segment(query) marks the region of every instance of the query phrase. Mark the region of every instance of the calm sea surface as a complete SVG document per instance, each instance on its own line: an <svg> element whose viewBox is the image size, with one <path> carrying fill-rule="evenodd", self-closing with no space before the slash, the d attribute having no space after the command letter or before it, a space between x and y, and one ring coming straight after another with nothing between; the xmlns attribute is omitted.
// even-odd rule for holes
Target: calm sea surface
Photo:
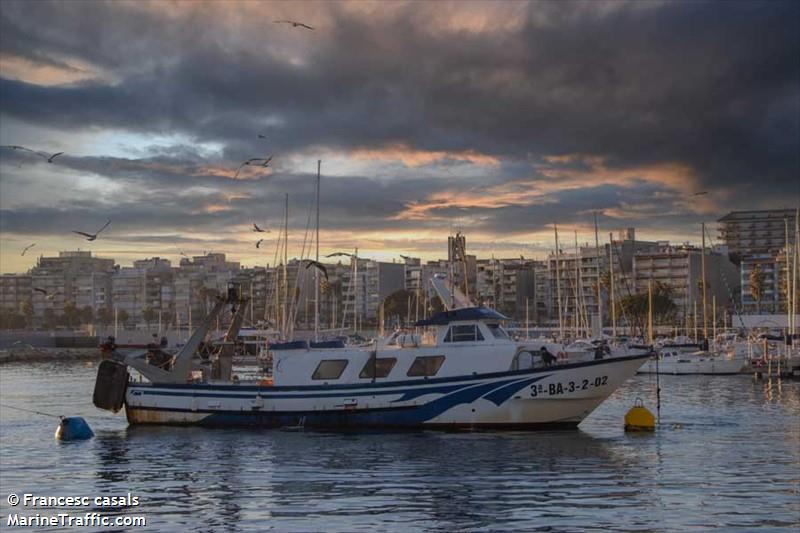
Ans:
<svg viewBox="0 0 800 533"><path fill-rule="evenodd" d="M486 531L579 530L666 531L714 529L796 531L800 528L800 382L754 382L750 377L663 377L662 427L656 434L634 435L622 432L623 415L638 396L654 407L653 382L649 376L634 377L575 431L527 433L373 433L341 434L309 432L214 430L194 428L128 428L124 416L98 411L90 404L96 364L11 364L0 367L0 402L56 413L86 417L97 436L85 442L59 443L52 438L57 420L0 408L0 530L7 530L8 493L58 496L138 495L141 504L115 514L146 516L148 526L141 531ZM14 507L22 515L36 512Z"/></svg>

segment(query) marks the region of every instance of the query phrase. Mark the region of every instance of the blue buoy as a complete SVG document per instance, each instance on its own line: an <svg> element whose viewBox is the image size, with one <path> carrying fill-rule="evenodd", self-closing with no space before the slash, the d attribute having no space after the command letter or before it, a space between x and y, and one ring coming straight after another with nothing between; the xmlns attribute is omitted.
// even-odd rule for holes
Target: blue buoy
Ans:
<svg viewBox="0 0 800 533"><path fill-rule="evenodd" d="M81 417L62 417L60 422L56 430L55 435L56 439L64 441L79 440L84 440L92 438L95 435L85 420Z"/></svg>

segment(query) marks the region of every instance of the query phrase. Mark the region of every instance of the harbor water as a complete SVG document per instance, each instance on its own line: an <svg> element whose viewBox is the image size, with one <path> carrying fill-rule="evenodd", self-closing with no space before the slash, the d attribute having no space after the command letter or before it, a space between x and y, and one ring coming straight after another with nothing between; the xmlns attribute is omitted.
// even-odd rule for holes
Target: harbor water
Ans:
<svg viewBox="0 0 800 533"><path fill-rule="evenodd" d="M800 382L755 381L749 376L661 376L662 403L660 428L655 434L625 434L622 417L639 396L655 412L654 376L635 376L574 431L522 433L367 432L357 433L221 430L194 428L128 427L123 414L114 415L95 409L90 402L97 363L44 363L12 363L0 367L0 402L51 413L85 417L96 434L92 440L60 443L52 437L58 420L2 407L0 411L0 504L3 531L10 512L27 512L8 503L7 495L30 493L43 496L136 496L139 505L107 512L111 514L146 516L146 527L127 530L158 531L577 531L596 529L623 531L742 530L797 531L800 526Z"/></svg>

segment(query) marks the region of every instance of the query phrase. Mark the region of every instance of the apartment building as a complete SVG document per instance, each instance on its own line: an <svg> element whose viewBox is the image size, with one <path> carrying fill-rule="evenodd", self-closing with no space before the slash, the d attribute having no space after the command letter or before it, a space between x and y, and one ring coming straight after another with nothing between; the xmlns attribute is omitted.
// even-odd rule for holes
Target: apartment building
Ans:
<svg viewBox="0 0 800 533"><path fill-rule="evenodd" d="M698 313L702 313L702 271L703 255L701 249L687 244L675 246L663 241L656 250L637 252L634 257L634 279L636 293L646 293L650 282L659 283L671 289L678 316L693 315L696 306L698 306ZM714 302L721 315L723 309L733 309L739 292L739 273L737 268L723 251L706 249L705 258L706 301L707 313L711 313Z"/></svg>
<svg viewBox="0 0 800 533"><path fill-rule="evenodd" d="M718 220L720 237L727 246L735 263L749 256L762 256L773 253L785 247L787 236L790 243L794 243L794 229L796 214L796 209L777 209L773 210L733 211Z"/></svg>

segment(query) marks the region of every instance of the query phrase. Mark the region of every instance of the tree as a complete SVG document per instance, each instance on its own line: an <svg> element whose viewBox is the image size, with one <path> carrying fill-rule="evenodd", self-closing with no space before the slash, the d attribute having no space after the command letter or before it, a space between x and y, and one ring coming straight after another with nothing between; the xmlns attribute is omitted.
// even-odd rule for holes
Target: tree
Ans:
<svg viewBox="0 0 800 533"><path fill-rule="evenodd" d="M45 329L54 329L58 325L59 319L55 312L53 308L45 308L43 315L43 325Z"/></svg>
<svg viewBox="0 0 800 533"><path fill-rule="evenodd" d="M766 274L761 270L760 265L756 265L751 271L749 275L749 283L750 295L756 302L757 314L760 314L760 306L766 283Z"/></svg>
<svg viewBox="0 0 800 533"><path fill-rule="evenodd" d="M114 318L114 314L112 309L108 308L100 308L97 313L97 320L102 326L107 327L113 322Z"/></svg>
<svg viewBox="0 0 800 533"><path fill-rule="evenodd" d="M73 302L67 301L64 306L64 310L60 320L61 324L68 328L76 328L80 326L81 322L81 317L80 312Z"/></svg>
<svg viewBox="0 0 800 533"><path fill-rule="evenodd" d="M25 325L25 316L13 309L8 308L0 309L0 329L22 329Z"/></svg>
<svg viewBox="0 0 800 533"><path fill-rule="evenodd" d="M630 322L633 331L643 335L646 329L649 307L649 295L645 292L623 297L618 303L617 308L619 313L627 317ZM653 286L653 323L671 323L677 309L672 299L672 289L668 286L657 281Z"/></svg>
<svg viewBox="0 0 800 533"><path fill-rule="evenodd" d="M94 321L94 311L91 306L87 305L80 309L80 319L82 324L92 324Z"/></svg>
<svg viewBox="0 0 800 533"><path fill-rule="evenodd" d="M28 329L32 328L33 322L34 310L32 305L29 301L21 304L20 308L20 312L25 318L25 328Z"/></svg>
<svg viewBox="0 0 800 533"><path fill-rule="evenodd" d="M157 319L158 313L153 308L148 306L142 312L142 317L146 323L149 330L151 324Z"/></svg>
<svg viewBox="0 0 800 533"><path fill-rule="evenodd" d="M398 317L398 322L403 322L408 313L409 305L412 310L416 308L416 295L412 292L402 289L394 292L387 296L383 302L385 320L394 317Z"/></svg>
<svg viewBox="0 0 800 533"><path fill-rule="evenodd" d="M123 309L124 310L119 310L117 313L117 318L118 322L122 324L124 328L127 323L129 319L129 315L127 311Z"/></svg>

